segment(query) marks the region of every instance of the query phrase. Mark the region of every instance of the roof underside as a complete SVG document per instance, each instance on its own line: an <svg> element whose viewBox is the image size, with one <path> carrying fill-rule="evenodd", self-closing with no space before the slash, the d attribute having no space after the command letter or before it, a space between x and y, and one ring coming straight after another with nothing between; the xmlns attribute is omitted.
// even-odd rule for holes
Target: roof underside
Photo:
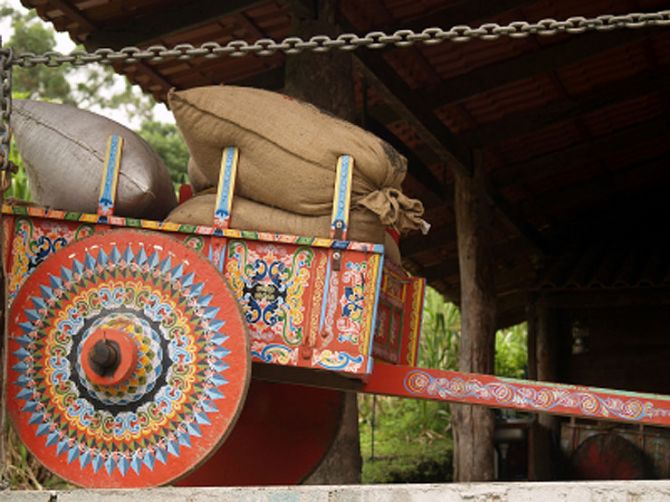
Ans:
<svg viewBox="0 0 670 502"><path fill-rule="evenodd" d="M459 276L453 208L453 169L472 170L472 150L481 148L488 179L487 196L496 209L496 223L490 239L496 262L500 325L522 320L528 291L555 284L559 269L566 281L577 272L569 267L591 267L584 275L597 277L597 270L619 266L629 255L645 262L644 247L636 243L653 241L655 273L661 284L667 283L667 255L659 254L667 211L663 199L670 176L670 122L667 118L670 100L670 29L644 29L461 43L356 51L360 72L369 85L357 85L359 103L366 103L366 127L396 146L409 160L409 174L404 191L423 200L432 229L428 236L408 235L401 244L406 267L421 275L452 300L459 301ZM281 38L290 35L291 20L287 1L132 0L22 0L25 6L36 8L40 16L91 49L103 47L222 43L235 39ZM539 0L474 1L470 0L342 0L339 20L344 31L364 32L499 22L656 11L668 7L667 0ZM130 64L116 68L161 101L168 89L227 83L282 89L284 55ZM641 219L645 221L645 239L623 238ZM620 252L621 260L608 258L611 248L638 248L632 253ZM584 285L608 287L609 282L588 279ZM630 277L630 285L645 284L638 278Z"/></svg>

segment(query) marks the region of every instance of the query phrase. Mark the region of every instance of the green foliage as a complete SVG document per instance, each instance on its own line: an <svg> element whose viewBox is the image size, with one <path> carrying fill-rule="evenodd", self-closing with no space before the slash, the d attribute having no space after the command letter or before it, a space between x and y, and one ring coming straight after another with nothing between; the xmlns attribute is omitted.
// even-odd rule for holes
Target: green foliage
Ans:
<svg viewBox="0 0 670 502"><path fill-rule="evenodd" d="M178 129L174 124L163 123L151 120L142 122L139 133L159 155L165 163L169 171L172 180L175 185L188 183L188 179L186 169L189 157L189 153Z"/></svg>
<svg viewBox="0 0 670 502"><path fill-rule="evenodd" d="M13 86L14 90L24 94L25 98L37 98L53 100L68 103L73 103L70 86L67 77L68 69L64 67L50 68L43 65L38 65L28 68L14 67L13 72ZM11 18L13 33L4 43L14 49L16 53L25 52L41 53L54 50L56 42L53 30L38 19L34 11L23 14L3 3L0 7L0 18Z"/></svg>
<svg viewBox="0 0 670 502"><path fill-rule="evenodd" d="M361 452L364 458L362 481L368 483L413 482L443 482L451 480L453 447L451 435L451 413L448 403L385 397L361 396L359 402ZM438 369L453 370L458 369L458 351L460 339L460 314L456 306L445 301L438 292L428 287L426 295L418 366ZM523 376L527 360L526 343L526 325L522 324L497 332L496 337L496 349L495 366L497 375L518 378Z"/></svg>

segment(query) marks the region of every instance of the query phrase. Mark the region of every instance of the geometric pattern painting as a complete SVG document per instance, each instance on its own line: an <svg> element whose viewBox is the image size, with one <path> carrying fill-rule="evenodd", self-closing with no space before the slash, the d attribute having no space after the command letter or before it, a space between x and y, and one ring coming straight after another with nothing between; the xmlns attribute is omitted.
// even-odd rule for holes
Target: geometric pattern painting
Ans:
<svg viewBox="0 0 670 502"><path fill-rule="evenodd" d="M41 263L20 289L9 314L9 412L24 443L52 471L71 482L92 487L126 487L163 485L195 468L222 441L235 423L246 393L250 372L249 351L245 329L237 304L217 270L202 255L167 235L138 231L120 230L86 237L60 249ZM122 333L129 341L134 367L128 376L112 385L101 384L84 371L85 359L91 356L86 340L111 330ZM129 354L121 351L121 360Z"/></svg>

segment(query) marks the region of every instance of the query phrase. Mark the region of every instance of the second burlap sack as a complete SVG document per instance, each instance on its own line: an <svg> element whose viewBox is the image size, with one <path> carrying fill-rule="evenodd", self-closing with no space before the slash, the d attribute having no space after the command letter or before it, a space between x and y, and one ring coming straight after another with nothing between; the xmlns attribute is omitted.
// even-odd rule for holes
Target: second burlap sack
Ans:
<svg viewBox="0 0 670 502"><path fill-rule="evenodd" d="M316 237L328 238L330 233L330 217L297 215L277 208L272 208L237 195L234 200L231 218L231 228ZM394 263L400 264L400 257L398 246L379 223L375 214L363 208L352 210L350 215L348 239L352 240L385 244L385 255ZM211 189L197 195L175 208L167 217L167 221L195 225L212 225L216 198L215 190Z"/></svg>
<svg viewBox="0 0 670 502"><path fill-rule="evenodd" d="M241 150L235 192L247 199L292 213L311 217L331 215L336 167L339 156L349 153L354 159L351 207L363 206L376 215L378 222L404 232L423 227L421 202L410 199L402 194L400 188L406 173L406 160L384 141L354 125L331 116L314 107L283 95L263 90L230 86L209 86L180 91L170 91L169 102L179 128L188 146L199 175L198 186L217 185L222 149L227 146L236 146Z"/></svg>

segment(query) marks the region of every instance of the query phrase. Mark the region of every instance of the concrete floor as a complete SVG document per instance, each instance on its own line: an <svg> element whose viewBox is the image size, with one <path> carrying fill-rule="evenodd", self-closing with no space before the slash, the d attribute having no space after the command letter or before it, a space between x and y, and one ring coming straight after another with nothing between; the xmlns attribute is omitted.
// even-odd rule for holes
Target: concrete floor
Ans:
<svg viewBox="0 0 670 502"><path fill-rule="evenodd" d="M315 486L244 488L168 488L133 490L82 490L45 492L8 491L0 492L0 502L93 502L99 500L110 502L154 502L162 501L177 502L244 502L248 501L269 502L430 502L438 501L451 502L505 502L509 501L532 502L593 502L597 501L618 502L651 502L670 501L670 480L650 481L567 483L511 483L416 485Z"/></svg>

